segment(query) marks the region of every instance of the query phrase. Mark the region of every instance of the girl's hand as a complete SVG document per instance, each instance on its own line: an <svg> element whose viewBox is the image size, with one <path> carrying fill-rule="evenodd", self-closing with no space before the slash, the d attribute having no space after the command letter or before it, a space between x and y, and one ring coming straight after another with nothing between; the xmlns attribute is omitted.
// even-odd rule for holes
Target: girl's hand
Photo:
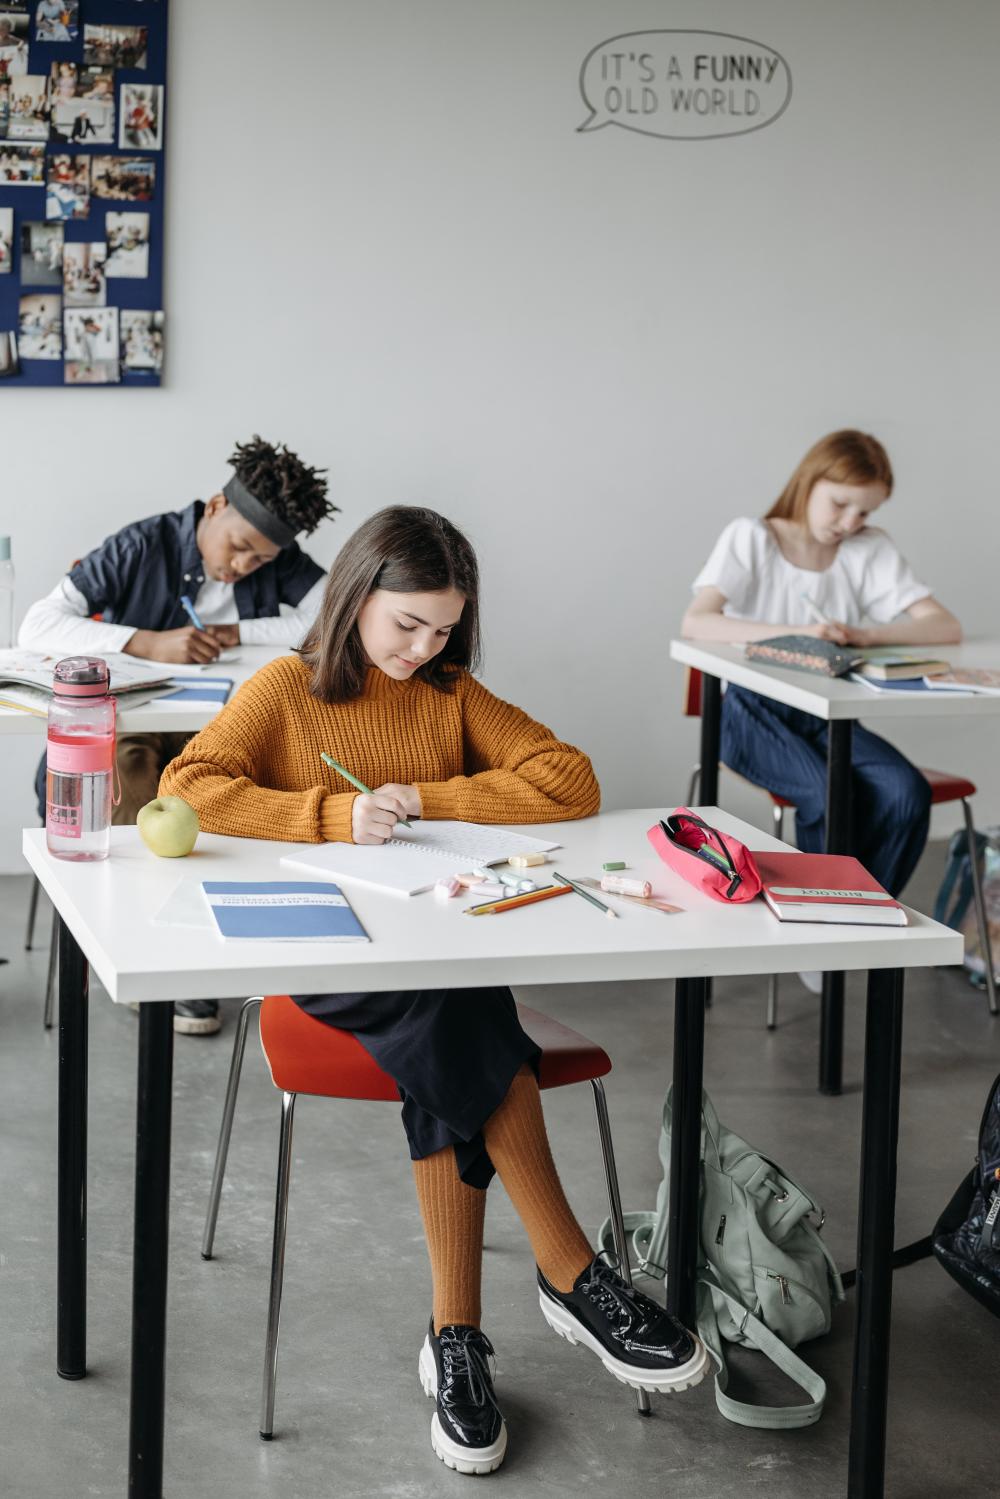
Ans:
<svg viewBox="0 0 1000 1499"><path fill-rule="evenodd" d="M834 620L807 627L802 633L843 646L857 643L849 637L858 632L845 624Z"/></svg>
<svg viewBox="0 0 1000 1499"><path fill-rule="evenodd" d="M388 794L385 787L370 795L357 795L352 806L352 839L355 844L370 845L381 845L393 836L397 822L407 818L407 811L399 797Z"/></svg>
<svg viewBox="0 0 1000 1499"><path fill-rule="evenodd" d="M416 786L409 784L387 783L375 789L374 795L378 796L386 794L397 799L405 809L405 818L419 818L422 814L422 806L420 796Z"/></svg>
<svg viewBox="0 0 1000 1499"><path fill-rule="evenodd" d="M821 631L832 631L837 633L821 634L821 638L831 639L840 644L857 648L867 647L872 644L872 632L869 628L851 626L838 622L830 622L830 624L819 627Z"/></svg>

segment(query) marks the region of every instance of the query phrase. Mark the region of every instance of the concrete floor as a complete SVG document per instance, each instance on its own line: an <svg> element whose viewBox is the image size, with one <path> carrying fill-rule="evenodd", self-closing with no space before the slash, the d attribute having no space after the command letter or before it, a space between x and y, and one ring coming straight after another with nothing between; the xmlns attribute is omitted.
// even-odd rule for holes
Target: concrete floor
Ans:
<svg viewBox="0 0 1000 1499"><path fill-rule="evenodd" d="M415 1499L468 1491L474 1481L445 1470L432 1453L415 1363L430 1307L427 1261L396 1109L386 1105L300 1101L296 1126L276 1427L280 1439L264 1445L256 1433L279 1103L255 1044L249 1050L213 1264L197 1252L237 1006L226 1005L228 1023L218 1039L177 1038L165 1490L170 1499L352 1499L357 1496ZM89 1378L66 1384L54 1372L55 1089L56 1037L41 1026L48 919L40 919L38 951L22 952L28 881L1 879L0 951L12 960L2 969L0 1311L4 1342L0 1387L3 1493L22 1499L125 1495L136 1016L91 989ZM717 1499L766 1491L774 1499L831 1499L845 1490L853 1296L828 1337L803 1350L829 1383L827 1411L818 1426L795 1433L754 1432L729 1425L716 1413L711 1385L657 1401L652 1420L637 1419L631 1399L588 1354L553 1337L538 1313L529 1251L502 1189L494 1185L488 1214L484 1320L500 1355L497 1388L511 1431L506 1465L488 1482L511 1496L617 1495ZM861 985L850 981L844 1097L825 1099L815 1093L817 1002L793 978L784 983L780 1029L766 1033L762 981L720 981L708 1023L706 1081L722 1117L814 1190L828 1208L827 1239L843 1268L853 1264L862 1030ZM896 1276L887 1486L891 1499L995 1493L1000 1327L930 1261ZM970 1164L983 1100L1000 1063L1000 1025L956 971L929 971L908 983L897 1222L899 1243L924 1234ZM654 984L523 991L522 996L602 1042L616 1059L608 1090L626 1208L650 1206L656 1193L658 1112L669 1065L672 1012L669 992ZM580 1087L545 1096L554 1150L571 1199L589 1231L605 1213L589 1089ZM940 845L926 856L908 898L927 909L941 867ZM742 1354L738 1371L776 1400L795 1397L761 1380L758 1360Z"/></svg>

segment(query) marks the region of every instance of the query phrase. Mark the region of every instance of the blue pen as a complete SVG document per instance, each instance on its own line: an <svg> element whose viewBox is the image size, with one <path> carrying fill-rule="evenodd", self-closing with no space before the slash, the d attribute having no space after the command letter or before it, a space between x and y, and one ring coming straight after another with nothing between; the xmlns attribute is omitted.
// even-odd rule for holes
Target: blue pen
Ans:
<svg viewBox="0 0 1000 1499"><path fill-rule="evenodd" d="M189 597L185 594L180 597L180 603L182 607L194 626L198 629L204 631L205 627L198 615Z"/></svg>

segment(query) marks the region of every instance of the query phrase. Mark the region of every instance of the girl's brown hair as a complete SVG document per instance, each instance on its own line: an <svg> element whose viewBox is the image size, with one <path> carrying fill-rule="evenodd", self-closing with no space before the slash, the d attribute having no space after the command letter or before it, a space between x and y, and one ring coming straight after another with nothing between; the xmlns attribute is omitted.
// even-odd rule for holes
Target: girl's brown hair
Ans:
<svg viewBox="0 0 1000 1499"><path fill-rule="evenodd" d="M883 484L889 496L893 487L893 473L886 450L875 437L854 429L841 429L822 438L805 454L779 497L766 514L765 519L779 518L799 522L803 521L810 493L817 482L823 480L844 484Z"/></svg>
<svg viewBox="0 0 1000 1499"><path fill-rule="evenodd" d="M299 651L312 673L311 693L321 701L341 704L361 695L369 665L356 624L367 597L377 588L400 593L435 592L453 588L466 599L460 619L439 654L419 667L414 674L442 692L452 691L457 670L477 668L481 653L478 565L472 545L452 523L431 509L395 505L373 515L346 542L331 568L318 618Z"/></svg>

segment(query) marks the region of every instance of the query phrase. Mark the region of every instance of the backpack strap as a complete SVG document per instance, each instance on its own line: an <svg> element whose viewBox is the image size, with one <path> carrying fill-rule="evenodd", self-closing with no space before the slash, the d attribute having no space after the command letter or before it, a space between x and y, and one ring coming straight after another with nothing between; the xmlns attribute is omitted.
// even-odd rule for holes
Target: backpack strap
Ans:
<svg viewBox="0 0 1000 1499"><path fill-rule="evenodd" d="M737 1300L726 1292L708 1271L699 1277L698 1332L718 1369L715 1381L716 1403L721 1414L727 1419L742 1426L761 1429L793 1429L815 1424L822 1414L826 1392L826 1382ZM723 1299L745 1337L779 1369L812 1398L808 1403L791 1406L761 1406L737 1400L726 1393L728 1373L713 1303L713 1292Z"/></svg>

